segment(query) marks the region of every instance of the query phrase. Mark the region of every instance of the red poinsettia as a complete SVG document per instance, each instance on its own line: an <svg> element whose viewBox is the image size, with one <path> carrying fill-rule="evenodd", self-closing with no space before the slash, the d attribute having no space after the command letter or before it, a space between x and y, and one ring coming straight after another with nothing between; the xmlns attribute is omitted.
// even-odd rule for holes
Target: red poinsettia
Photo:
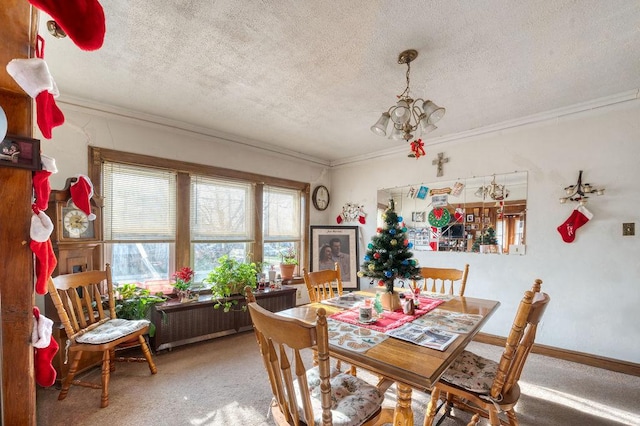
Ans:
<svg viewBox="0 0 640 426"><path fill-rule="evenodd" d="M190 288L192 281L194 277L195 273L191 268L187 267L182 267L179 271L175 272L172 277L176 280L174 287L179 290L186 290Z"/></svg>

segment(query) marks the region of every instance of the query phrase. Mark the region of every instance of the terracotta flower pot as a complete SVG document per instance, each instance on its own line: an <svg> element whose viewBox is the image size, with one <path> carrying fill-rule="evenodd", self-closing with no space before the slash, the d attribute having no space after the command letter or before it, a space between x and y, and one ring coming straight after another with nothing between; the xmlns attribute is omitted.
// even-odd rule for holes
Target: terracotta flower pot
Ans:
<svg viewBox="0 0 640 426"><path fill-rule="evenodd" d="M293 278L293 276L296 266L295 264L280 264L280 268L281 274L282 279L289 279Z"/></svg>

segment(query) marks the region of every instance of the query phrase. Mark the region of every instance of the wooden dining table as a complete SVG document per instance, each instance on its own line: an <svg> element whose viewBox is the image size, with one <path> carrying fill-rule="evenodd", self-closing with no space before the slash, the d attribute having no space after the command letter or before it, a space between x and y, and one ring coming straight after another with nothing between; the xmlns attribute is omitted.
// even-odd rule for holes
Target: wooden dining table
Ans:
<svg viewBox="0 0 640 426"><path fill-rule="evenodd" d="M443 351L429 348L395 338L388 338L364 352L356 351L330 343L330 356L336 358L395 382L397 391L397 401L394 412L393 426L413 426L413 412L411 408L412 389L428 392L448 367L465 348L499 306L498 301L467 297L453 296L436 308L459 313L481 315L482 317L469 332L461 334ZM325 309L328 316L344 309L317 302L299 306L278 312L279 315L299 319L313 324L316 319L316 311L321 307ZM374 297L376 289L366 289L354 293ZM429 293L423 292L422 296L429 297ZM402 293L407 289L397 289Z"/></svg>

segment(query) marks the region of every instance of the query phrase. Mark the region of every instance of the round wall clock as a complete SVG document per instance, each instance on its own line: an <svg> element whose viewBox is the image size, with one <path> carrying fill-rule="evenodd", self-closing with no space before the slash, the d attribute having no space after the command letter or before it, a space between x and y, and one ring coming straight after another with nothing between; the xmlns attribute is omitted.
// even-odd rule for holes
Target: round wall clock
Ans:
<svg viewBox="0 0 640 426"><path fill-rule="evenodd" d="M62 207L62 211L63 237L65 238L82 239L93 238L95 237L94 226L89 220L86 214L81 210L76 207L73 203L69 203L66 207Z"/></svg>
<svg viewBox="0 0 640 426"><path fill-rule="evenodd" d="M318 185L314 190L312 194L312 203L316 209L322 211L326 210L329 204L330 200L330 195L328 189L323 185Z"/></svg>

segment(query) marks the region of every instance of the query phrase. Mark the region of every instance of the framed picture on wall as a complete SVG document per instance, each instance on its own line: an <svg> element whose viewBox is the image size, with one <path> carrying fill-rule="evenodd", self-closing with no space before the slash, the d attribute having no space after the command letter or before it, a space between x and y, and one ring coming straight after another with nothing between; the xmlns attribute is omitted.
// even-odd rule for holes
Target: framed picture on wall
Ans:
<svg viewBox="0 0 640 426"><path fill-rule="evenodd" d="M330 269L334 269L336 263L340 264L341 276L344 289L358 289L359 287L357 276L359 256L358 251L358 236L359 228L356 226L311 226L310 248L310 267L311 271L316 271Z"/></svg>
<svg viewBox="0 0 640 426"><path fill-rule="evenodd" d="M412 221L415 222L425 222L425 212L423 211L419 212L412 212Z"/></svg>
<svg viewBox="0 0 640 426"><path fill-rule="evenodd" d="M41 169L40 156L40 140L16 136L7 135L0 143L0 166L21 168L35 171Z"/></svg>
<svg viewBox="0 0 640 426"><path fill-rule="evenodd" d="M472 214L467 214L466 217L466 222L474 222L474 215Z"/></svg>

